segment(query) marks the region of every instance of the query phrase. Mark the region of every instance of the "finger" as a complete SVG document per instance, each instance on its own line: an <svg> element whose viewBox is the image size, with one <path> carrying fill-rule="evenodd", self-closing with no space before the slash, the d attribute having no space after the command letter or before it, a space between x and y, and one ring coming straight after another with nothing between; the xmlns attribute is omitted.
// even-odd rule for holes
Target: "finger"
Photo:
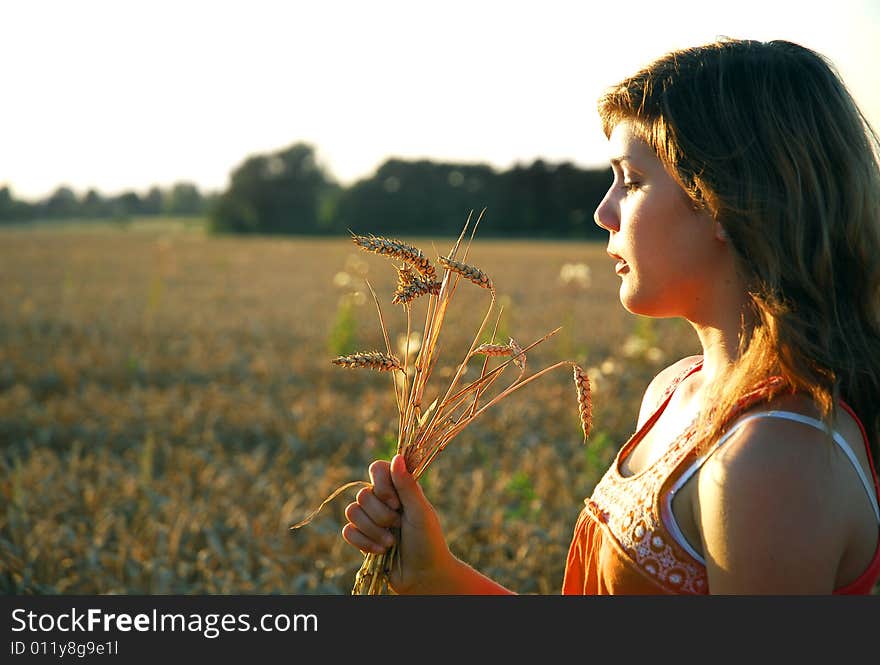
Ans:
<svg viewBox="0 0 880 665"><path fill-rule="evenodd" d="M400 510L400 501L392 481L389 462L383 460L379 460L372 463L369 468L369 473L373 487L374 492L378 498L386 504L393 510Z"/></svg>
<svg viewBox="0 0 880 665"><path fill-rule="evenodd" d="M386 528L400 526L400 517L399 513L389 507L383 502L378 499L371 488L367 487L359 491L355 500L359 504L370 519L378 526Z"/></svg>
<svg viewBox="0 0 880 665"><path fill-rule="evenodd" d="M385 552L387 548L369 539L351 523L344 525L342 532L342 536L345 541L357 548L365 554L371 553L374 554L381 554Z"/></svg>
<svg viewBox="0 0 880 665"><path fill-rule="evenodd" d="M419 484L406 467L405 461L402 455L395 455L392 459L389 469L392 481L401 503L405 505L411 502L425 503L426 500Z"/></svg>
<svg viewBox="0 0 880 665"><path fill-rule="evenodd" d="M351 503L346 507L345 514L346 518L368 539L377 545L385 547L391 546L394 542L394 536L389 530L374 523L370 517L366 514L358 503Z"/></svg>

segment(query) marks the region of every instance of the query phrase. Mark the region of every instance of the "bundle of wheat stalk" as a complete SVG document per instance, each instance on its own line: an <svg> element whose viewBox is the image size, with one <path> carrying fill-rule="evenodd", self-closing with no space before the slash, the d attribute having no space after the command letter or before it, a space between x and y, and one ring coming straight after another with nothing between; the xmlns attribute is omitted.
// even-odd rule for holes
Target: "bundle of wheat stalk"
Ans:
<svg viewBox="0 0 880 665"><path fill-rule="evenodd" d="M523 348L511 337L507 343L497 343L493 331L490 342L480 343L497 302L494 283L485 272L465 262L482 213L474 224L467 243L461 244L472 221L469 216L461 233L448 255L437 260L444 270L439 277L433 265L419 249L401 242L381 237L352 234L352 241L365 251L377 253L397 262L398 284L391 302L405 307L407 324L406 339L411 335L411 305L416 298L428 297L422 343L411 368L408 347L402 361L393 355L388 333L378 298L368 283L379 314L379 322L386 346L386 352L371 351L337 357L331 362L342 367L367 369L398 374L393 383L398 412L398 433L397 452L404 457L408 469L417 480L441 451L477 417L504 398L546 373L562 366L573 366L579 413L585 442L591 430L591 396L588 376L575 362L564 360L526 376L526 357L530 350L556 333L558 328ZM429 404L425 404L429 380L438 360L438 340L450 302L462 278L486 290L490 299L488 310L468 349L449 382ZM388 591L387 574L398 553L395 545L382 555L368 553L356 576L352 595L378 595ZM343 491L358 485L369 485L364 481L354 481L337 489L308 517L290 528L297 529L310 522L321 508ZM482 368L478 377L467 383L462 381L467 365L476 356L483 356ZM491 387L511 365L516 376L505 388L488 393ZM490 370L490 358L498 358L502 361Z"/></svg>

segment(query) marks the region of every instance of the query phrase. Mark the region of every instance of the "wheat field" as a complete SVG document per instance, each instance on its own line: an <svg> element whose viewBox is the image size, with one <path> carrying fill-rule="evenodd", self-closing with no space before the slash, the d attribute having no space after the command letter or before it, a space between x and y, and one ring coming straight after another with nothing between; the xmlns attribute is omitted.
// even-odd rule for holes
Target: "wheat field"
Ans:
<svg viewBox="0 0 880 665"><path fill-rule="evenodd" d="M369 462L393 454L398 416L388 375L334 367L330 359L345 352L385 349L365 278L375 287L395 346L405 331L403 309L390 303L397 275L387 260L358 250L349 239L206 236L199 225L136 223L125 227L82 225L0 229L0 495L0 593L77 594L348 594L363 557L340 538L344 508L355 492L336 498L306 528L290 530L340 484L366 478ZM643 389L659 367L699 349L692 331L680 321L643 319L624 312L617 299L618 280L601 243L480 240L478 232L467 259L492 277L503 311L497 337L525 345L561 325L562 330L528 354L531 371L567 358L587 369L593 382L593 431L585 447L570 370L548 373L478 418L436 460L421 481L440 514L453 552L519 593L558 594L568 545L578 511L619 445L632 433ZM448 377L467 349L487 307L486 291L461 287L447 317L436 375ZM448 251L455 238L404 237L432 259ZM380 224L357 232L384 234ZM417 302L412 322L421 323Z"/></svg>

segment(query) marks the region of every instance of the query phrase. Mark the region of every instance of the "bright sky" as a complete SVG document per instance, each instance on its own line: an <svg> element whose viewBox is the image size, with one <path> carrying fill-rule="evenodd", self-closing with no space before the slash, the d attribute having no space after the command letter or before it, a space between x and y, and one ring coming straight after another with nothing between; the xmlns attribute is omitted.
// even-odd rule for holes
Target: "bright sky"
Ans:
<svg viewBox="0 0 880 665"><path fill-rule="evenodd" d="M834 62L870 121L880 129L880 1L838 0L820 3L737 0L731 2L542 0L520 1L444 0L436 3L405 0L213 1L13 0L0 8L0 55L3 97L0 127L0 185L8 184L17 198L38 198L64 183L80 193L93 186L106 195L188 181L207 191L225 188L230 172L249 155L276 151L298 141L310 142L331 174L345 184L369 175L389 156L486 163L502 168L540 158L556 163L567 159L586 168L606 163L606 148L593 106L601 90L668 50L709 41L719 36L793 40L823 53Z"/></svg>

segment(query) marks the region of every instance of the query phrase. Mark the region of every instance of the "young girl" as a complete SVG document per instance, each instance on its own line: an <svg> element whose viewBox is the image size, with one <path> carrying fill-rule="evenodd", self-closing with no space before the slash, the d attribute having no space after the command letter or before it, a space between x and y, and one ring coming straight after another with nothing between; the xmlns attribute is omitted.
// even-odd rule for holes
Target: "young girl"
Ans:
<svg viewBox="0 0 880 665"><path fill-rule="evenodd" d="M609 594L789 594L870 593L880 576L880 489L875 468L880 420L880 174L877 137L824 57L793 43L725 40L668 54L611 89L599 101L599 111L610 146L614 181L595 213L595 222L609 233L607 250L620 278L620 301L628 311L642 316L686 318L698 334L703 354L680 360L657 374L645 391L636 430L593 491L575 525L562 585L562 593ZM396 593L441 594L512 593L451 554L432 506L398 457L370 465L371 482L347 508L343 539L364 552L384 552L399 533L401 561L388 575Z"/></svg>

